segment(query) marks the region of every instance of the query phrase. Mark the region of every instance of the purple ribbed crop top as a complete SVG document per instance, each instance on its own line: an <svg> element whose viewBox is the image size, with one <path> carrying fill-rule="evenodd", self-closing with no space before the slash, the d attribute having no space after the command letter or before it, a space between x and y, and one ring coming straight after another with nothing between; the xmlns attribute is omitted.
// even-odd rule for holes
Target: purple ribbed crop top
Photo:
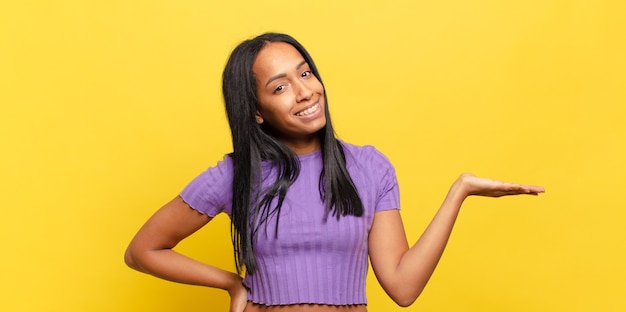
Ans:
<svg viewBox="0 0 626 312"><path fill-rule="evenodd" d="M282 305L304 303L336 305L367 304L365 286L368 265L368 235L375 212L399 208L399 191L394 168L385 156L371 146L360 147L342 142L346 156L347 168L356 186L364 206L364 213L361 217L343 216L338 220L331 215L324 220L325 205L320 198L318 186L322 164L321 151L299 156L301 167L300 175L288 191L281 212L278 227L278 237L274 235L275 218L268 220L267 231L263 225L253 240L258 269L254 274L245 276L244 283L249 289L249 300L263 305ZM231 214L233 160L227 156L215 166L208 169L189 183L180 195L191 207L212 217L221 212Z"/></svg>

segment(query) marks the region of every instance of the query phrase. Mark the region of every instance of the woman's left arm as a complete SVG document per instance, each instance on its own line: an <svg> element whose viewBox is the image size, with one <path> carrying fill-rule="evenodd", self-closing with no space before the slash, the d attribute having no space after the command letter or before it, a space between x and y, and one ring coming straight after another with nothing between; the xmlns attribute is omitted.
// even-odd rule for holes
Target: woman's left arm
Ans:
<svg viewBox="0 0 626 312"><path fill-rule="evenodd" d="M369 255L374 272L380 284L390 297L399 305L405 307L411 305L422 292L434 270L445 248L461 206L465 198L472 195L494 197L523 194L534 195L544 192L542 187L509 183L476 177L470 174L462 174L453 184L440 208L425 231L414 245L409 248L399 211L395 210L376 212L369 236Z"/></svg>

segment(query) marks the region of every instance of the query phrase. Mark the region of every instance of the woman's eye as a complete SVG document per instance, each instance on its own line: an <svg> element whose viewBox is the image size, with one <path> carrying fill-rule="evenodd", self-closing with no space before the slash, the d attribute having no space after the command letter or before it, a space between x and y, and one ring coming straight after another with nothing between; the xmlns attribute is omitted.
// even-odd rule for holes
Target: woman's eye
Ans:
<svg viewBox="0 0 626 312"><path fill-rule="evenodd" d="M283 89L284 91L285 86L281 85L279 86L274 89L274 93L277 93L282 91Z"/></svg>
<svg viewBox="0 0 626 312"><path fill-rule="evenodd" d="M301 76L304 77L305 77L309 76L313 73L309 70L302 72Z"/></svg>

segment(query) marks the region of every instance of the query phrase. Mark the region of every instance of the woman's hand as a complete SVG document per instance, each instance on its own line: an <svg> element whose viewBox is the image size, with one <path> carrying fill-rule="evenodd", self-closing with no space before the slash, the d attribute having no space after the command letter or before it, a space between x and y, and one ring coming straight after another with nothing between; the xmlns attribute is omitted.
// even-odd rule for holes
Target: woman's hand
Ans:
<svg viewBox="0 0 626 312"><path fill-rule="evenodd" d="M456 186L460 188L468 196L473 195L491 197L496 197L525 194L530 195L537 195L544 192L544 188L540 186L536 186L517 184L488 179L477 177L469 173L464 173L458 178L453 187Z"/></svg>
<svg viewBox="0 0 626 312"><path fill-rule="evenodd" d="M233 288L228 291L231 299L230 306L230 312L242 312L246 309L247 301L248 292L241 282L238 282Z"/></svg>

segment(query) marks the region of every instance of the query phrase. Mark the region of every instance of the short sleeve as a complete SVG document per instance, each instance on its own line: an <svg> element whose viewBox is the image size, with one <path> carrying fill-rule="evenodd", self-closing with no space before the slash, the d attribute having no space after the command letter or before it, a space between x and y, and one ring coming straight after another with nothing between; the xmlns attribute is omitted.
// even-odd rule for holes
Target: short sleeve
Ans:
<svg viewBox="0 0 626 312"><path fill-rule="evenodd" d="M230 215L232 203L233 160L227 155L223 160L218 162L216 166L211 167L194 178L180 193L181 198L192 208L211 217L215 216L221 212L225 212Z"/></svg>
<svg viewBox="0 0 626 312"><path fill-rule="evenodd" d="M379 182L377 187L378 191L375 209L375 212L396 209L400 209L400 201L399 188L397 179L395 169L387 157L377 150L372 147L372 160L373 164L372 168L375 168L376 173Z"/></svg>
<svg viewBox="0 0 626 312"><path fill-rule="evenodd" d="M352 179L356 186L362 201L367 206L366 210L372 213L388 210L400 209L400 199L398 182L396 176L395 168L386 156L373 146L369 145L359 146L340 141L344 149L347 168L350 173Z"/></svg>

